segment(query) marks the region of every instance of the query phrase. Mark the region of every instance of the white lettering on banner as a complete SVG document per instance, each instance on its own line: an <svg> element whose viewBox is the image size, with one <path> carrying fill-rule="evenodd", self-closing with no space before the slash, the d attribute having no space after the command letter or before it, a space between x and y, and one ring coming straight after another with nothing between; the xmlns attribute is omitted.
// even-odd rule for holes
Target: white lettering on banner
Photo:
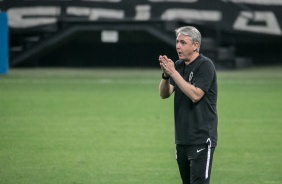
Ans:
<svg viewBox="0 0 282 184"><path fill-rule="evenodd" d="M91 8L91 12L90 15L89 20L98 20L100 18L104 18L119 19L123 19L124 17L124 11L122 10L107 9L99 8L93 8L92 10Z"/></svg>
<svg viewBox="0 0 282 184"><path fill-rule="evenodd" d="M68 7L67 9L67 13L68 15L83 16L88 16L89 20L90 20L94 21L99 19L100 18L120 19L122 19L124 18L124 11L122 10L109 9L97 8L91 8L73 7Z"/></svg>
<svg viewBox="0 0 282 184"><path fill-rule="evenodd" d="M150 9L151 11L151 6L149 5L138 5L135 7L136 11L136 17L135 15L134 20L149 20L151 16Z"/></svg>
<svg viewBox="0 0 282 184"><path fill-rule="evenodd" d="M115 10L101 9L94 9L79 7L68 7L67 10L67 14L69 15L80 16L84 16L91 17L88 19L92 20L96 20L100 17L107 18L117 18L121 19L124 18L124 13L123 13L120 11ZM134 20L149 20L151 16L151 11L150 13L151 7L150 5L137 5L135 9L136 9L136 14L134 18Z"/></svg>
<svg viewBox="0 0 282 184"><path fill-rule="evenodd" d="M89 16L91 11L90 12L90 8L78 7L68 7L66 10L66 11L68 15L81 16Z"/></svg>
<svg viewBox="0 0 282 184"><path fill-rule="evenodd" d="M24 28L36 26L41 25L51 24L57 22L57 16L60 15L60 8L56 7L33 7L31 8L12 8L7 11L8 15L9 26L15 28Z"/></svg>
<svg viewBox="0 0 282 184"><path fill-rule="evenodd" d="M265 5L269 6L276 5L282 5L282 1L280 0L229 0L235 3L243 3L250 4Z"/></svg>
<svg viewBox="0 0 282 184"><path fill-rule="evenodd" d="M180 9L174 8L176 9L169 9L164 12L161 17L162 20L170 20L168 21L175 20L182 20L186 22L190 22L194 20L201 21L220 21L222 17L221 14L222 13L218 11L204 10L185 9Z"/></svg>
<svg viewBox="0 0 282 184"><path fill-rule="evenodd" d="M14 28L25 28L56 23L61 15L61 8L55 6L49 7L51 6L42 7L44 6L31 7L11 8L7 10L9 27ZM233 29L237 31L245 31L263 34L282 35L282 31L275 13L270 11L240 11L235 21L230 23ZM207 21L216 22L221 21L223 16L221 11L213 10L202 10L179 8L164 9L159 18L164 21L180 20L189 23L194 21L198 21L209 22ZM101 19L106 19L121 20L125 18L125 10L120 9L96 8L80 7L70 6L65 8L67 16L75 16L82 17L83 20L97 21ZM135 5L135 16L129 18L138 21L146 21L151 19L152 13L152 9L149 4Z"/></svg>
<svg viewBox="0 0 282 184"><path fill-rule="evenodd" d="M257 12L252 12L242 11L236 20L233 26L233 27L235 30L244 31L248 31L252 32L269 34L276 35L281 35L281 29L277 20L273 12L261 12L255 11ZM257 22L265 22L265 25L253 25L249 24L250 21Z"/></svg>

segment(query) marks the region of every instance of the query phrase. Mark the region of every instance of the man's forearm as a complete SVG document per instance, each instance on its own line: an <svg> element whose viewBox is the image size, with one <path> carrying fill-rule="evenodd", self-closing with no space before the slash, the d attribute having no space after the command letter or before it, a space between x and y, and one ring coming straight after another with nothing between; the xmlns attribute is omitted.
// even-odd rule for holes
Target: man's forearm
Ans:
<svg viewBox="0 0 282 184"><path fill-rule="evenodd" d="M184 80L182 76L177 72L174 72L171 76L174 80L176 84L184 94L194 102L196 102L200 100L203 97L204 93L200 88L198 88Z"/></svg>
<svg viewBox="0 0 282 184"><path fill-rule="evenodd" d="M167 98L169 97L171 92L170 91L170 84L169 80L166 80L162 79L159 86L159 92L160 96L162 99Z"/></svg>

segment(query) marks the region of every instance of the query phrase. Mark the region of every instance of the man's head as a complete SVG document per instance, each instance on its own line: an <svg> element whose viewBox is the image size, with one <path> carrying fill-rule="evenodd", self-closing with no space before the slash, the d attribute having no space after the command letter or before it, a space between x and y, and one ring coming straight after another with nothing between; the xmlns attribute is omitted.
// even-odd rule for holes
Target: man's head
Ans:
<svg viewBox="0 0 282 184"><path fill-rule="evenodd" d="M194 27L190 26L183 26L185 27L181 27L175 30L176 36L176 49L180 60L187 61L193 60L199 53L201 42L201 35L199 31Z"/></svg>
<svg viewBox="0 0 282 184"><path fill-rule="evenodd" d="M191 26L183 26L185 27L181 27L175 30L176 37L180 34L187 36L189 36L191 39L192 43L198 42L196 43L198 43L198 47L197 52L199 52L201 43L201 34L195 27Z"/></svg>

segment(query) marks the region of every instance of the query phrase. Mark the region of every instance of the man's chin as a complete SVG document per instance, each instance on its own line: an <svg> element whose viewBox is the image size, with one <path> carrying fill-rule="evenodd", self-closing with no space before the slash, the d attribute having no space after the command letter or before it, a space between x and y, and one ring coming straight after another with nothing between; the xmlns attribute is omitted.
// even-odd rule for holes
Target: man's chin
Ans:
<svg viewBox="0 0 282 184"><path fill-rule="evenodd" d="M187 59L180 57L179 56L179 60L185 62L187 61Z"/></svg>
<svg viewBox="0 0 282 184"><path fill-rule="evenodd" d="M179 60L187 60L187 58L182 56L178 56Z"/></svg>

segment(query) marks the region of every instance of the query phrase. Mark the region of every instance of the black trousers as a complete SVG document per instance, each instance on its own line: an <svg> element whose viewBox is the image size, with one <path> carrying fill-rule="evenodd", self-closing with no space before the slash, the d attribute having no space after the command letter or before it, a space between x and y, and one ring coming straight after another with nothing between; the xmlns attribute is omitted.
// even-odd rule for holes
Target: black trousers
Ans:
<svg viewBox="0 0 282 184"><path fill-rule="evenodd" d="M215 148L211 147L207 143L207 145L198 146L176 145L176 157L181 177L183 184L209 184L210 182L210 176L211 172L213 155L215 150Z"/></svg>

